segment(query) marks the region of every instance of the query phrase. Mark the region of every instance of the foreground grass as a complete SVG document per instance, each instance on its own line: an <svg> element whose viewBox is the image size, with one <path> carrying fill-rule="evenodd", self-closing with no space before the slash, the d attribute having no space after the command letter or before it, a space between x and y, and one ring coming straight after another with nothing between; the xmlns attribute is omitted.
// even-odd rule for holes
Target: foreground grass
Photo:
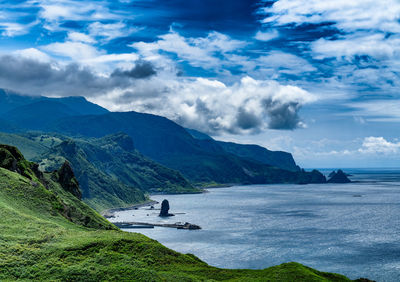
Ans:
<svg viewBox="0 0 400 282"><path fill-rule="evenodd" d="M117 230L105 230L113 228L92 210L84 204L66 194L54 182L50 191L19 174L0 168L0 280L98 281L103 280L126 281L208 281L214 280L245 281L351 281L342 275L320 272L297 263L288 263L261 270L230 270L211 267L191 254L180 254L163 246L159 243L140 234L128 233ZM57 204L60 200L70 206L76 205L75 219L67 218L59 212ZM96 229L82 226L79 216L89 208L91 221L98 225Z"/></svg>

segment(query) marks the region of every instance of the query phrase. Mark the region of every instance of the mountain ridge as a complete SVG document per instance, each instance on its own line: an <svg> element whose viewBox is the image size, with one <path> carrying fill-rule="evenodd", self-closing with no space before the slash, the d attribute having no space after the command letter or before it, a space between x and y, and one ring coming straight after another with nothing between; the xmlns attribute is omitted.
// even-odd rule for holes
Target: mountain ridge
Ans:
<svg viewBox="0 0 400 282"><path fill-rule="evenodd" d="M36 107L32 103L25 105L29 110L17 111L17 120L11 115L8 119L20 124L21 128L25 126L25 130L40 130L46 132L54 132L76 138L98 138L118 132L123 132L131 137L138 151L147 157L167 167L180 172L190 181L198 185L206 185L212 183L265 184L272 183L307 183L307 179L318 179L324 183L323 178L307 176L308 172L298 169L290 153L274 152L258 146L249 146L212 140L203 140L194 138L186 129L167 118L155 115L135 112L103 112L93 115L83 115L76 110L56 101L67 101L72 100L92 105L84 99L63 98L50 100L45 99L39 102L42 107L40 111L35 111ZM63 109L57 110L57 114L53 114L56 109L45 105L55 103L60 106L64 105ZM4 114L3 119L8 118Z"/></svg>

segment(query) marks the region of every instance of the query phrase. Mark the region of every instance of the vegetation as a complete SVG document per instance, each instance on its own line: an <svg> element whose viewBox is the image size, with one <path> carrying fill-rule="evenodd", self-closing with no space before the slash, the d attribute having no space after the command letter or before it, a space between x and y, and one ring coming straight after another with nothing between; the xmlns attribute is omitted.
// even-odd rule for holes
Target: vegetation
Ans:
<svg viewBox="0 0 400 282"><path fill-rule="evenodd" d="M97 281L102 280L129 281L218 281L222 280L237 281L351 281L342 275L320 272L297 263L289 263L260 270L230 270L211 267L191 254L180 254L165 247L153 240L139 234L122 232L118 230L75 196L64 190L51 173L44 174L42 179L25 177L16 172L0 168L0 256L0 280L41 280L64 281ZM70 209L69 213L65 213L65 205ZM8 153L14 149L6 146Z"/></svg>
<svg viewBox="0 0 400 282"><path fill-rule="evenodd" d="M42 170L51 171L57 170L66 160L70 162L81 185L84 201L98 210L102 210L113 207L124 207L147 200L146 193L187 193L200 192L201 190L193 187L180 173L159 164L145 157L136 150L130 137L122 133L110 135L103 138L75 139L57 134L46 134L35 132L19 134L10 134L0 133L0 142L17 146L32 159L39 162Z"/></svg>
<svg viewBox="0 0 400 282"><path fill-rule="evenodd" d="M228 142L217 141L205 134L196 130L190 129L186 129L189 134L194 138L198 140L199 144L204 148L211 148L215 151L224 151L227 153L249 160L272 166L283 169L293 171L298 171L299 169L294 160L292 155L289 153L281 151L271 151L263 147L256 145L244 144L240 144Z"/></svg>
<svg viewBox="0 0 400 282"><path fill-rule="evenodd" d="M206 138L196 139L184 128L173 122L163 117L147 114L132 112L112 112L102 115L90 116L68 117L58 120L47 129L72 136L100 137L117 132L124 132L132 138L138 151L167 167L177 170L193 183L205 183L209 182L226 183L256 184L281 183L301 183L309 177L297 168L290 154L282 152L275 152L271 154L272 158L268 152L259 147L254 152L253 147L232 146ZM253 156L259 154L263 162ZM267 164L268 157L274 165ZM225 150L223 146L230 149ZM275 165L281 163L282 165Z"/></svg>
<svg viewBox="0 0 400 282"><path fill-rule="evenodd" d="M31 130L40 130L44 132L55 132L75 138L99 138L119 132L123 132L133 139L136 149L145 156L163 165L157 166L148 159L144 161L143 155L129 156L131 167L124 166L125 170L96 161L96 167L113 178L118 178L122 184L138 188L145 192L170 193L196 192L176 171L180 172L184 177L196 185L209 182L224 183L256 184L279 183L307 183L307 179L315 178L302 172L296 165L291 154L283 152L273 152L258 146L219 142L202 133L186 129L166 118L154 115L132 112L110 112L80 97L54 98L37 97L33 98L0 91L0 120L0 129L13 131L11 124L16 126L23 132ZM107 206L106 202L101 203L97 201L96 207ZM135 175L125 172L133 170L139 172ZM114 149L101 143L101 148ZM139 160L141 165L134 164L134 159ZM117 194L113 200L120 198ZM49 144L41 143L49 148ZM74 167L77 174L79 169ZM85 183L82 189L86 190ZM141 167L146 167L140 172ZM169 174L171 178L165 176Z"/></svg>

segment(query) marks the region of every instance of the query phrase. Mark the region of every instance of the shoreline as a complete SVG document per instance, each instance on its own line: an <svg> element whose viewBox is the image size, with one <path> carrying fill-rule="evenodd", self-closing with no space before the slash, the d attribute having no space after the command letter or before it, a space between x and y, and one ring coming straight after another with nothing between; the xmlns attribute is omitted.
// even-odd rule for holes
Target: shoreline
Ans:
<svg viewBox="0 0 400 282"><path fill-rule="evenodd" d="M127 207L120 207L108 209L105 210L100 213L103 217L110 217L114 216L114 213L117 212L129 210L133 210L136 208L144 207L146 206L150 206L160 203L157 201L149 199L148 201L131 205Z"/></svg>
<svg viewBox="0 0 400 282"><path fill-rule="evenodd" d="M133 209L159 204L159 202L151 199L148 199L150 200L141 203L133 204L127 207L117 207L104 210L99 213L104 217L107 218L113 217L115 212L117 212L129 210L135 210ZM241 185L239 184L230 183L226 184L214 184L207 186L199 187L195 187L201 189L201 191L195 192L172 193L152 193L148 196L155 196L166 195L164 196L173 195L178 195L197 194L208 193L210 192L206 189L213 188L227 188L232 187L236 185Z"/></svg>

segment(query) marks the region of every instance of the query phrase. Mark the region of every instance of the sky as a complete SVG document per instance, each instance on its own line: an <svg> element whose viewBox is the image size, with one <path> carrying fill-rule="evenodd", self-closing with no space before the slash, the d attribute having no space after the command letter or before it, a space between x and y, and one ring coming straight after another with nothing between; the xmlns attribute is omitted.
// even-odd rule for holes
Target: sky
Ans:
<svg viewBox="0 0 400 282"><path fill-rule="evenodd" d="M151 113L168 117L183 126L199 130L221 140L258 144L273 150L291 151L300 166L309 168L384 167L400 167L400 0L331 0L255 0L251 1L209 0L19 0L8 1L0 0L0 87L28 95L42 95L51 97L82 96L112 111L134 111Z"/></svg>

